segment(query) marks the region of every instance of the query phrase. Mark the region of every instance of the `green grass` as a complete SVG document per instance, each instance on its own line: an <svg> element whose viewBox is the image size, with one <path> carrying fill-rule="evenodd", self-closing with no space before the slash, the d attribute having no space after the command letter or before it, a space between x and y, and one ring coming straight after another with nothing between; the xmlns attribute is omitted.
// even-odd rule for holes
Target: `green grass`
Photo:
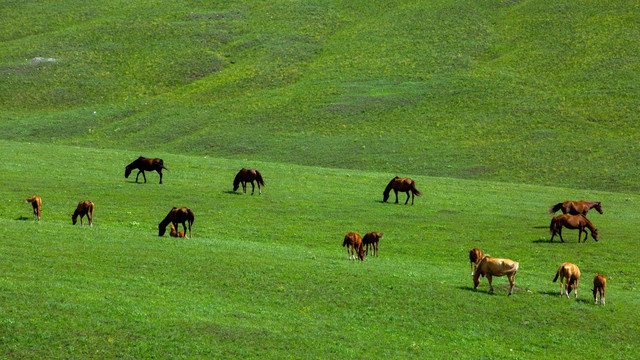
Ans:
<svg viewBox="0 0 640 360"><path fill-rule="evenodd" d="M609 358L637 351L638 284L633 259L635 255L635 232L640 214L633 205L640 197L630 194L414 176L424 194L413 207L381 202L381 193L391 174L257 162L250 163L262 170L266 183L262 196L239 195L230 191L236 170L248 162L161 153L169 169L161 186L155 173L148 175L148 184L137 184L123 177L123 168L136 153L1 141L2 167L0 221L6 230L0 235L2 318L0 353L12 358L73 357L170 357L325 358L329 357L364 358L484 357L533 358L569 351L573 356ZM605 213L589 216L598 228L602 241L578 244L576 231L565 231L566 244L549 243L547 209L559 198L581 196L602 201ZM508 284L505 278L495 278L496 295L489 295L486 280L473 292L467 253L474 245L495 256L507 257L521 262L514 295L507 298ZM379 258L368 258L362 263L349 262L341 242L346 231L384 231ZM158 238L156 226L172 206L189 206L196 213L192 239ZM551 282L558 265L566 260L579 264L583 274L578 300L559 298L559 285ZM71 226L70 216L78 201L91 198L96 204L94 227ZM589 288L595 272L605 273L609 278L606 307L594 306ZM22 201L36 192L43 198L43 219L39 223L31 221L30 206Z"/></svg>

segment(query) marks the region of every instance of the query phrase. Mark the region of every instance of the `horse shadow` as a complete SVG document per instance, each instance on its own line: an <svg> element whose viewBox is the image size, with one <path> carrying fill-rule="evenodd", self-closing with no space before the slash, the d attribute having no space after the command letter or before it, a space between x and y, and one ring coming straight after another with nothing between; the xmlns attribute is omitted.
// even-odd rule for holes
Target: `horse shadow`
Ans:
<svg viewBox="0 0 640 360"><path fill-rule="evenodd" d="M225 190L227 191L223 191L223 193L231 195L237 195L235 196L243 195L243 193L241 192L229 190Z"/></svg>
<svg viewBox="0 0 640 360"><path fill-rule="evenodd" d="M22 216L22 215L15 219L15 220L22 221L31 220L34 218L32 217Z"/></svg>
<svg viewBox="0 0 640 360"><path fill-rule="evenodd" d="M540 238L532 241L534 243L538 243L555 244L563 244L561 243L563 242L559 241L550 242L549 239Z"/></svg>

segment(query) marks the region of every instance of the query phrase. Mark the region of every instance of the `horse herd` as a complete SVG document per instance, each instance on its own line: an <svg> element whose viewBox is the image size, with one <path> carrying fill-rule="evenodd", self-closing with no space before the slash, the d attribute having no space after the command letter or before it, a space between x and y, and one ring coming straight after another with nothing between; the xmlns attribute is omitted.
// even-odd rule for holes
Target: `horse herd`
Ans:
<svg viewBox="0 0 640 360"><path fill-rule="evenodd" d="M559 203L550 208L548 212L552 215L559 210L564 214L553 217L550 225L551 243L557 233L563 243L562 228L579 229L578 242L582 241L582 232L585 232L584 242L589 237L585 229L589 229L594 240L598 241L597 229L586 217L587 212L594 207L602 215L601 202L579 201L567 201ZM469 251L469 259L471 263L474 289L478 288L480 275L488 279L491 294L494 290L491 282L493 276L507 276L510 284L509 297L512 293L519 263L510 259L496 258L483 254L477 247ZM347 248L349 260L364 260L371 250L372 256L378 257L378 244L384 233L368 232L363 238L358 232L348 232L344 238L342 246ZM159 236L166 234L166 228L170 223L170 237L192 237L191 230L194 219L194 212L186 207L173 207L159 225ZM559 268L553 282L560 278L561 288L561 296L568 296L573 289L576 299L580 272L576 264L565 262ZM408 195L405 202L407 206L410 197L413 205L415 196L423 196L412 179L396 177L389 182L383 193L383 203L388 201L392 189L395 193L395 203L398 203L398 192L404 192ZM159 184L162 184L162 170L168 170L162 159L140 157L125 167L125 178L128 178L132 171L137 169L136 184L141 173L146 184L145 171L157 171L160 177ZM265 183L259 170L242 168L237 174L233 182L233 191L237 191L241 183L245 195L248 182L252 184L252 196L255 190L254 181L258 184L259 196ZM72 222L75 226L78 216L82 226L85 215L91 227L93 223L93 216L95 205L92 201L87 200L79 202L72 216ZM597 305L597 294L600 294L601 304L605 305L606 276L600 274L596 274L592 291ZM37 195L24 201L32 204L34 220L41 220L42 199ZM183 231L177 231L180 223L183 227Z"/></svg>
<svg viewBox="0 0 640 360"><path fill-rule="evenodd" d="M582 231L585 231L585 243L587 238L585 227L589 229L594 240L598 241L597 230L586 217L587 212L594 207L602 215L601 202L579 201L566 201L555 205L547 211L552 214L562 209L563 214L553 217L550 226L550 232L552 233L551 242L557 233L563 242L561 232L562 226L571 229L579 229L578 243L580 243ZM507 276L510 284L509 295L512 295L516 273L520 264L510 259L495 258L484 254L477 248L472 248L469 253L469 260L471 264L474 288L478 288L480 276L487 278L490 286L490 293L493 293L492 276ZM578 285L581 274L578 266L572 263L564 262L558 269L553 280L555 283L560 277L561 295L569 298L569 294L573 289L575 298L577 298ZM598 294L600 298L600 304L605 306L606 275L596 273L593 281L594 285L592 291L595 304L598 304Z"/></svg>

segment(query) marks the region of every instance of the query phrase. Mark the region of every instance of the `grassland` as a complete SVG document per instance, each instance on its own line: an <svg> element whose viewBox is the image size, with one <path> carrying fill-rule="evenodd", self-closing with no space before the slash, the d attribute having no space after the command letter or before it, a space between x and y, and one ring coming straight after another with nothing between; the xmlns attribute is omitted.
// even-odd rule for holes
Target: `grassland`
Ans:
<svg viewBox="0 0 640 360"><path fill-rule="evenodd" d="M144 1L0 1L0 197L0 350L1 358L544 358L555 357L632 359L640 349L637 242L640 215L637 183L640 7L635 1L425 1ZM559 201L580 198L603 201L604 214L589 214L602 240L578 244L576 231L565 231L566 244L549 243L547 208ZM486 280L474 292L466 255L473 245L492 255L520 261L514 296L507 297L507 280L495 279L496 295L489 295ZM348 261L340 242L347 231L383 231L380 256L358 263ZM156 226L172 206L189 206L196 214L193 239L158 238ZM146 185L123 179L124 166L139 155L162 157L169 169L161 186L151 173ZM425 194L412 206L381 203L383 188L393 175L411 176ZM583 274L578 300L561 299L552 275L563 261L577 262ZM268 183L261 197L230 192L233 177L240 167L259 167ZM97 203L94 228L72 226L70 216L77 202L87 198ZM589 287L596 271L608 276L607 307L593 306ZM43 221L34 223L23 199L37 193L44 199Z"/></svg>

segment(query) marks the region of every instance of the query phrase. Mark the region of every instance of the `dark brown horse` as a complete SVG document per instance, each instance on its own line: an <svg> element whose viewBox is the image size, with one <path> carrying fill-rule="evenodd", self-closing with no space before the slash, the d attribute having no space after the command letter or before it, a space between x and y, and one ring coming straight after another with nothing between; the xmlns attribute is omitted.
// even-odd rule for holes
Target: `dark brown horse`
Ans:
<svg viewBox="0 0 640 360"><path fill-rule="evenodd" d="M125 167L125 178L128 178L132 171L132 170L136 169L140 170L136 176L136 184L138 181L138 176L142 173L145 183L147 182L146 177L144 171L157 171L160 177L159 184L162 184L162 169L170 170L164 166L162 159L158 158L150 158L140 157Z"/></svg>
<svg viewBox="0 0 640 360"><path fill-rule="evenodd" d="M591 235L595 241L598 241L598 235L596 227L583 215L568 215L564 214L562 215L554 216L550 224L550 231L552 235L550 242L552 242L555 235L558 234L562 242L564 242L561 232L563 227L570 229L579 229L579 235L578 242L581 243L581 235L584 230L585 236L584 241L587 242L588 234L585 228L587 228L591 231Z"/></svg>
<svg viewBox="0 0 640 360"><path fill-rule="evenodd" d="M368 255L368 252L371 247L372 255L373 256L378 257L378 250L379 240L383 237L384 233L371 232L367 232L369 233L366 233L362 240L362 242L365 247L365 254Z"/></svg>
<svg viewBox="0 0 640 360"><path fill-rule="evenodd" d="M41 218L41 198L37 195L35 195L31 198L29 198L25 199L25 202L30 203L32 203L31 204L33 208L33 212L34 220L40 220Z"/></svg>
<svg viewBox="0 0 640 360"><path fill-rule="evenodd" d="M77 222L78 215L80 216L81 226L83 226L83 217L86 215L89 221L89 226L91 226L92 228L93 216L95 206L93 202L88 200L78 202L78 205L72 216L72 222L74 226Z"/></svg>
<svg viewBox="0 0 640 360"><path fill-rule="evenodd" d="M397 176L390 181L383 193L383 202L387 202L391 190L393 189L395 193L396 199L395 203L398 204L398 192L407 192L407 199L405 205L408 203L409 198L411 198L413 206L414 202L414 196L422 196L422 193L416 188L415 183L412 179L408 178L400 178Z"/></svg>
<svg viewBox="0 0 640 360"><path fill-rule="evenodd" d="M265 186L261 173L255 169L248 169L242 168L237 174L234 180L233 185L233 191L238 190L240 183L242 183L243 191L246 194L247 183L250 182L252 186L252 191L251 195L253 195L255 189L254 180L258 183L259 195L261 195L261 186Z"/></svg>
<svg viewBox="0 0 640 360"><path fill-rule="evenodd" d="M563 214L577 215L581 214L586 216L590 209L594 208L601 214L603 214L601 202L584 201L585 200L575 201L570 201L569 200L557 204L552 207L548 210L549 214L553 214L560 210L561 210Z"/></svg>
<svg viewBox="0 0 640 360"><path fill-rule="evenodd" d="M181 207L179 208L173 207L166 217L159 223L159 236L163 236L165 234L167 225L171 222L176 230L178 225L180 222L183 227L185 236L187 232L187 228L186 224L188 223L188 229L190 239L192 237L191 232L191 228L194 221L194 212L190 209L186 207Z"/></svg>

